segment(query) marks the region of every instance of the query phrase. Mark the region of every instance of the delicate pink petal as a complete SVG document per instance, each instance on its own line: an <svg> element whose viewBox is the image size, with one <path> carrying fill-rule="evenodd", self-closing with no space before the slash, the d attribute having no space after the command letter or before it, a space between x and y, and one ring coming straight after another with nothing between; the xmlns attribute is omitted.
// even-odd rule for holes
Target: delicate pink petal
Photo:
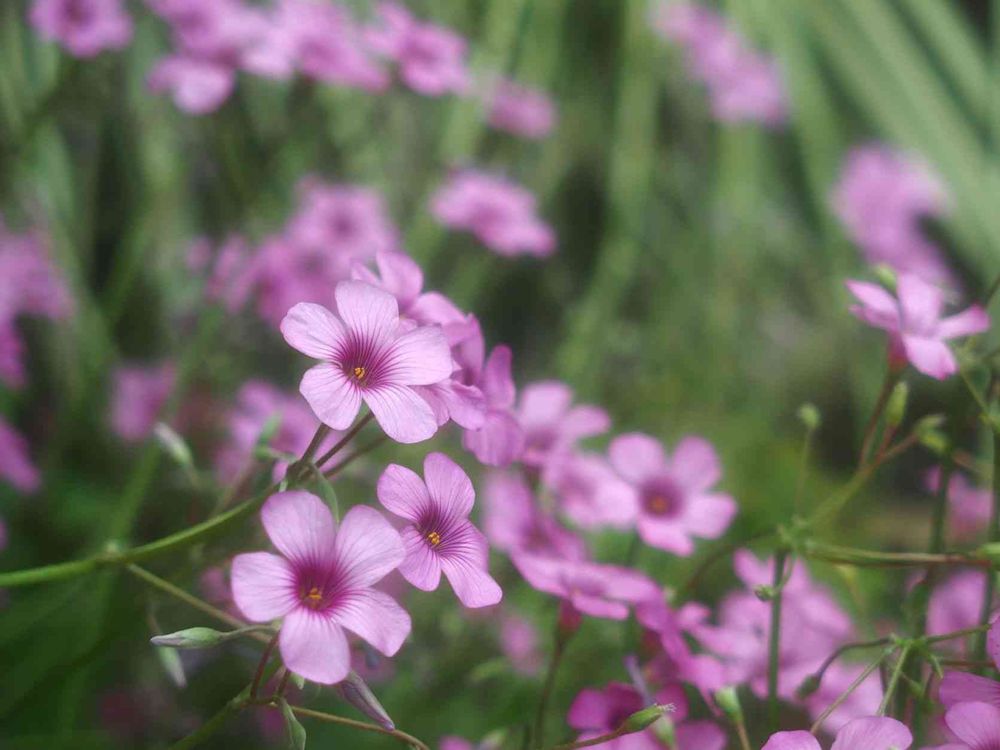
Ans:
<svg viewBox="0 0 1000 750"><path fill-rule="evenodd" d="M1000 670L1000 618L996 618L991 624L987 636L987 651L995 666ZM951 483L954 484L954 479Z"/></svg>
<svg viewBox="0 0 1000 750"><path fill-rule="evenodd" d="M355 589L346 594L331 614L340 625L355 633L378 650L387 656L393 656L399 649L411 630L411 619L407 612L389 595L374 589Z"/></svg>
<svg viewBox="0 0 1000 750"><path fill-rule="evenodd" d="M494 348L487 359L480 380L480 386L490 406L497 408L509 408L513 406L516 395L515 386L512 375L512 354L510 348L504 345L499 345Z"/></svg>
<svg viewBox="0 0 1000 750"><path fill-rule="evenodd" d="M406 556L399 568L400 574L413 586L424 591L431 591L436 589L440 583L441 566L439 557L430 547L427 541L414 526L408 526L400 532L406 551Z"/></svg>
<svg viewBox="0 0 1000 750"><path fill-rule="evenodd" d="M487 572L488 558L488 544L484 536L469 522L452 531L450 538L446 540L448 550L439 555L441 568L459 599L465 607L474 608L497 604L502 598L501 588Z"/></svg>
<svg viewBox="0 0 1000 750"><path fill-rule="evenodd" d="M670 460L671 474L689 492L700 492L713 486L721 476L721 468L717 454L711 443L700 437L688 436L679 441Z"/></svg>
<svg viewBox="0 0 1000 750"><path fill-rule="evenodd" d="M371 507L360 505L351 508L343 518L336 540L336 550L339 561L343 565L353 587L370 586L398 567L405 557L405 550L399 534L380 513Z"/></svg>
<svg viewBox="0 0 1000 750"><path fill-rule="evenodd" d="M682 556L690 555L694 550L694 544L683 528L673 521L663 521L640 515L637 526L639 535L646 544Z"/></svg>
<svg viewBox="0 0 1000 750"><path fill-rule="evenodd" d="M415 329L399 337L391 346L392 376L393 382L405 385L430 385L446 379L452 374L452 362L449 348L441 328L437 326L424 326Z"/></svg>
<svg viewBox="0 0 1000 750"><path fill-rule="evenodd" d="M562 423L562 431L566 439L574 440L581 439L601 434L607 431L610 426L610 418L604 410L597 407L584 405L573 408L566 415Z"/></svg>
<svg viewBox="0 0 1000 750"><path fill-rule="evenodd" d="M450 516L467 518L472 509L475 497L475 493L471 480L461 467L443 453L435 452L426 456L424 464L424 475L428 492L435 503Z"/></svg>
<svg viewBox="0 0 1000 750"><path fill-rule="evenodd" d="M445 382L439 391L440 395L446 406L450 418L457 424L465 429L478 430L484 425L486 405L482 392L476 387L463 384L453 380Z"/></svg>
<svg viewBox="0 0 1000 750"><path fill-rule="evenodd" d="M413 522L418 522L424 510L429 507L431 500L423 480L412 470L396 464L390 464L383 472L377 483L377 496L381 504L392 513Z"/></svg>
<svg viewBox="0 0 1000 750"><path fill-rule="evenodd" d="M335 292L339 316L350 330L367 341L376 342L387 340L396 332L399 324L398 303L393 295L361 281L343 281L338 283Z"/></svg>
<svg viewBox="0 0 1000 750"><path fill-rule="evenodd" d="M683 722L676 727L677 750L725 750L727 743L726 733L714 722L705 720Z"/></svg>
<svg viewBox="0 0 1000 750"><path fill-rule="evenodd" d="M945 721L950 731L973 750L992 750L1000 745L1000 709L995 706L980 702L960 703L949 709L945 716Z"/></svg>
<svg viewBox="0 0 1000 750"><path fill-rule="evenodd" d="M570 591L569 600L576 609L585 614L606 619L623 620L628 617L628 607L624 604L575 591Z"/></svg>
<svg viewBox="0 0 1000 750"><path fill-rule="evenodd" d="M809 731L798 731L785 731L772 734L761 750L823 750L817 740Z"/></svg>
<svg viewBox="0 0 1000 750"><path fill-rule="evenodd" d="M988 678L965 672L948 671L941 682L938 695L941 703L946 707L951 707L959 703L968 702L984 702L1000 708L1000 682Z"/></svg>
<svg viewBox="0 0 1000 750"><path fill-rule="evenodd" d="M336 316L324 307L315 303L300 302L290 309L282 321L280 328L287 343L300 352L316 359L332 359L346 334L344 326Z"/></svg>
<svg viewBox="0 0 1000 750"><path fill-rule="evenodd" d="M330 509L316 495L300 490L294 490L275 494L261 508L261 519L268 536L281 553L295 563L312 564L333 560L336 532L336 526Z"/></svg>
<svg viewBox="0 0 1000 750"><path fill-rule="evenodd" d="M861 302L864 307L855 311L857 315L873 326L888 330L899 330L900 323L898 302L890 293L880 286L872 283L850 280L845 283L851 293Z"/></svg>
<svg viewBox="0 0 1000 750"><path fill-rule="evenodd" d="M285 615L297 606L299 602L296 592L296 577L291 565L283 558L267 552L238 554L233 560L231 575L233 600L247 619L253 622L268 622Z"/></svg>
<svg viewBox="0 0 1000 750"><path fill-rule="evenodd" d="M940 338L945 339L974 335L988 330L990 326L990 320L986 311L978 305L974 305L962 312L944 319L938 324L936 333Z"/></svg>
<svg viewBox="0 0 1000 750"><path fill-rule="evenodd" d="M667 464L661 443L649 436L641 433L628 433L615 438L609 446L609 458L616 471L627 481L638 484L643 482L654 474L663 470Z"/></svg>
<svg viewBox="0 0 1000 750"><path fill-rule="evenodd" d="M336 430L345 430L351 426L360 408L361 394L355 383L348 379L339 368L331 364L323 363L313 367L304 373L300 386L300 391L316 415L323 423Z"/></svg>
<svg viewBox="0 0 1000 750"><path fill-rule="evenodd" d="M423 275L419 265L404 253L389 251L379 251L376 255L376 262L383 287L395 296L405 306L415 300L419 295L423 285Z"/></svg>
<svg viewBox="0 0 1000 750"><path fill-rule="evenodd" d="M505 411L489 411L486 416L483 427L475 431L466 431L463 436L463 446L469 450L484 464L491 466L505 467L518 458L524 450L524 433L516 419Z"/></svg>
<svg viewBox="0 0 1000 750"><path fill-rule="evenodd" d="M957 364L953 355L947 345L938 339L918 337L904 334L902 340L907 359L919 371L931 377L941 380L946 379L957 372Z"/></svg>
<svg viewBox="0 0 1000 750"><path fill-rule="evenodd" d="M944 304L944 293L939 287L913 274L901 274L897 280L897 295L902 313L902 323L903 331L909 330L919 334L927 333L938 323Z"/></svg>
<svg viewBox="0 0 1000 750"><path fill-rule="evenodd" d="M547 425L560 419L569 408L573 396L572 391L565 383L554 381L544 381L527 385L522 392L519 414L525 426L538 424Z"/></svg>
<svg viewBox="0 0 1000 750"><path fill-rule="evenodd" d="M711 539L717 538L723 534L729 526L737 511L737 505L731 496L726 494L705 494L691 498L684 514L683 519L688 531L695 536Z"/></svg>
<svg viewBox="0 0 1000 750"><path fill-rule="evenodd" d="M898 720L887 717L865 717L851 720L839 730L830 750L907 750L912 743L912 736L908 728Z"/></svg>
<svg viewBox="0 0 1000 750"><path fill-rule="evenodd" d="M280 629L279 644L282 661L290 671L310 681L322 684L333 684L344 680L350 669L350 653L346 637L341 627L325 614L305 608L295 610L286 616Z"/></svg>
<svg viewBox="0 0 1000 750"><path fill-rule="evenodd" d="M411 389L405 386L386 385L367 389L363 392L363 398L370 408L379 424L389 437L401 443L416 443L430 438L437 430L438 426L431 407Z"/></svg>

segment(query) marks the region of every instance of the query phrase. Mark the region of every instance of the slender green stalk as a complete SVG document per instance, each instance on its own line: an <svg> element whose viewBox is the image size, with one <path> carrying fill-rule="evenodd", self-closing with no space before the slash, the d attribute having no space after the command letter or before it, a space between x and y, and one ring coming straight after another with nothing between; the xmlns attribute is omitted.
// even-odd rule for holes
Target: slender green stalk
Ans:
<svg viewBox="0 0 1000 750"><path fill-rule="evenodd" d="M897 646L893 644L883 650L874 662L870 663L846 689L823 711L810 728L810 732L815 735L819 732L827 718L881 665L884 660L896 650Z"/></svg>
<svg viewBox="0 0 1000 750"><path fill-rule="evenodd" d="M802 554L808 557L834 563L845 564L861 567L907 567L930 566L967 566L990 567L990 559L978 556L973 553L957 552L929 553L898 553L867 550L809 541L802 546Z"/></svg>
<svg viewBox="0 0 1000 750"><path fill-rule="evenodd" d="M369 412L363 416L337 443L318 459L315 461L315 465L320 468L348 444L374 417L373 413Z"/></svg>
<svg viewBox="0 0 1000 750"><path fill-rule="evenodd" d="M888 637L884 637L878 639L861 642L852 642L844 644L831 653L811 677L814 680L817 687L822 680L827 670L835 661L847 651L888 645L892 640Z"/></svg>
<svg viewBox="0 0 1000 750"><path fill-rule="evenodd" d="M277 644L279 635L276 632L269 640L263 651L257 666L250 689L250 700L256 700L261 686L265 671L267 667L274 649Z"/></svg>
<svg viewBox="0 0 1000 750"><path fill-rule="evenodd" d="M169 750L190 750L204 744L216 734L226 723L230 718L240 712L244 706L248 690L246 690L235 698L229 701L214 715L205 723L192 733L170 746Z"/></svg>
<svg viewBox="0 0 1000 750"><path fill-rule="evenodd" d="M297 715L350 727L364 731L381 734L392 737L419 750L429 750L428 745L410 734L396 729L390 730L380 726L299 706L290 706L291 710ZM277 707L269 705L270 709Z"/></svg>
<svg viewBox="0 0 1000 750"><path fill-rule="evenodd" d="M894 388L900 377L900 372L888 368L875 405L866 425L862 441L862 445L859 456L859 466L863 466L869 459L872 446L880 419L888 403Z"/></svg>
<svg viewBox="0 0 1000 750"><path fill-rule="evenodd" d="M785 582L784 571L788 554L787 550L782 549L777 551L774 557L774 568L772 580L772 592L769 634L768 657L768 709L769 725L772 732L777 730L779 720L780 704L778 693L778 684L780 653L780 631L782 607L782 590Z"/></svg>
<svg viewBox="0 0 1000 750"><path fill-rule="evenodd" d="M141 580L185 603L223 622L236 628L247 628L247 623L207 603L175 585L134 564L127 564L126 570Z"/></svg>
<svg viewBox="0 0 1000 750"><path fill-rule="evenodd" d="M963 629L943 634L931 636L927 636L922 639L924 644L932 644L964 637L971 635L976 635L984 633L988 631L990 626L987 624L979 626Z"/></svg>
<svg viewBox="0 0 1000 750"><path fill-rule="evenodd" d="M326 478L331 478L337 475L350 464L357 459L379 447L387 441L387 436L383 434L361 446L346 456L338 463L326 470L323 474Z"/></svg>
<svg viewBox="0 0 1000 750"><path fill-rule="evenodd" d="M903 673L907 658L912 646L911 642L906 642L902 646L899 656L895 664L887 687L885 691L878 711L878 715L883 716L885 715L898 685L900 678Z"/></svg>
<svg viewBox="0 0 1000 750"><path fill-rule="evenodd" d="M1000 541L1000 434L995 427L992 435L993 445L993 504L988 529L988 542L995 542ZM979 622L984 626L988 625L990 618L996 582L996 577L994 571L988 570L987 577L980 612ZM977 636L975 647L973 653L973 660L983 660L986 653L986 637L985 632Z"/></svg>
<svg viewBox="0 0 1000 750"><path fill-rule="evenodd" d="M545 717L553 688L557 672L565 652L566 642L561 636L557 635L554 650L547 669L539 702L534 721L532 734L534 746L541 747L544 743L544 737Z"/></svg>

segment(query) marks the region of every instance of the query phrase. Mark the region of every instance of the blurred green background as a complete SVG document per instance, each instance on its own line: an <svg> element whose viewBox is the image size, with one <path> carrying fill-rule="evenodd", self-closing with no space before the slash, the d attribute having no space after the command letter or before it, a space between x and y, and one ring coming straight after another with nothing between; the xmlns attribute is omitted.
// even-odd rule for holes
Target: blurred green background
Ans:
<svg viewBox="0 0 1000 750"><path fill-rule="evenodd" d="M153 444L127 449L106 433L108 373L124 360L177 359L188 398L228 398L251 375L293 387L303 364L252 314L230 319L197 305L199 286L183 263L190 240L203 234L220 241L233 231L256 241L279 229L292 210L295 184L304 174L379 187L429 282L480 317L489 342L512 344L518 383L557 376L612 413L615 431L641 429L671 442L689 430L710 437L724 458L726 486L743 510L728 539L738 539L788 517L801 441L797 406L812 400L824 414L808 494L818 496L852 470L861 429L883 373L882 339L849 317L843 279L867 273L829 208L830 192L848 148L877 138L919 154L941 175L953 199L949 217L930 227L973 296L990 284L1000 243L997 142L1000 138L1000 21L985 3L938 0L730 0L721 6L750 39L779 58L791 99L791 123L779 132L713 123L702 87L688 79L678 50L650 31L648 3L634 0L413 0L411 10L468 36L475 69L498 70L553 94L561 117L555 134L536 144L488 132L476 101L424 99L399 90L382 97L306 83L284 84L241 76L235 95L216 114L193 118L146 89L145 75L168 45L163 24L136 4L136 37L127 50L77 62L38 39L25 23L26 2L0 2L0 208L13 227L43 222L78 305L77 317L62 324L28 323L30 385L21 393L0 392L0 406L29 436L45 474L44 490L26 501L0 485L0 511L12 530L4 570L73 558L113 539L146 540L178 528L204 503ZM190 672L186 690L173 688L146 643L148 594L134 581L109 572L70 583L10 591L0 618L0 748L116 747L97 719L108 691L129 691L127 714L145 718L142 746L160 747L215 711L244 685L255 658L250 647L227 647ZM399 726L429 742L451 732L476 739L492 728L518 724L535 707L539 683L504 670L487 624L462 617L446 590L412 603L415 633L396 661L397 677L375 689ZM469 164L502 168L536 192L559 237L560 252L547 261L504 259L433 222L426 201L450 166ZM932 460L916 453L855 504L842 522L855 541L902 547L924 544L923 496L914 471ZM621 657L636 634L618 625L588 621L559 681L554 706L561 712L579 688L622 675ZM548 633L555 603L518 586L509 564L493 562L512 602ZM391 747L394 741L310 723L311 747ZM915 381L911 413L921 415L963 400L958 385ZM638 562L665 583L684 581L696 563L645 549ZM390 450L341 492L350 502L371 500L371 479L383 459L415 461L427 446ZM836 583L891 615L893 602L877 595L891 576ZM249 718L242 718L211 747L266 747ZM164 600L156 610L166 630L204 623L179 605ZM725 562L708 577L699 597L710 601L733 582ZM622 559L628 540L612 533L597 546L599 559ZM184 586L195 580L181 559L153 567ZM245 537L212 550L215 560L249 546ZM308 704L352 711L312 689ZM971 414L961 439L974 449L978 438Z"/></svg>

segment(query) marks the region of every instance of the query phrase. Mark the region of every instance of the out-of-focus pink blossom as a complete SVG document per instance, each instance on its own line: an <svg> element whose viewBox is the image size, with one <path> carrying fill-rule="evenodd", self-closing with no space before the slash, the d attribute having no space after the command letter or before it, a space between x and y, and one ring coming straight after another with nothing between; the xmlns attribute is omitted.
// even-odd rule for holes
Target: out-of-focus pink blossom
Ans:
<svg viewBox="0 0 1000 750"><path fill-rule="evenodd" d="M456 736L446 736L441 739L439 746L439 750L475 750L473 743L463 738Z"/></svg>
<svg viewBox="0 0 1000 750"><path fill-rule="evenodd" d="M389 217L382 195L373 189L349 184L329 184L310 178L300 184L298 211L289 223L288 234L292 241L309 249L324 250L343 263L341 278L346 277L355 261L374 259L379 252L397 251L399 242L397 229Z"/></svg>
<svg viewBox="0 0 1000 750"><path fill-rule="evenodd" d="M974 486L964 474L955 471L951 476L948 485L948 529L959 539L970 540L985 529L990 517L992 505L992 492L988 489ZM934 467L926 474L926 486L929 491L937 493L940 485L940 467Z"/></svg>
<svg viewBox="0 0 1000 750"><path fill-rule="evenodd" d="M542 91L522 86L512 81L502 79L496 83L489 95L488 104L488 121L491 126L530 139L541 139L550 133L556 122L555 106L551 99Z"/></svg>
<svg viewBox="0 0 1000 750"><path fill-rule="evenodd" d="M132 442L144 439L152 432L160 412L173 390L176 376L174 365L170 362L152 366L129 365L118 368L113 375L113 388L110 410L110 421L112 429L121 439Z"/></svg>
<svg viewBox="0 0 1000 750"><path fill-rule="evenodd" d="M779 69L773 60L749 47L747 41L718 13L700 5L684 2L663 2L656 7L652 25L662 36L683 46L690 75L707 87L714 115L723 122L757 122L769 127L778 127L787 120L787 100Z"/></svg>
<svg viewBox="0 0 1000 750"><path fill-rule="evenodd" d="M293 672L322 685L343 681L350 669L350 656L345 627L388 656L394 656L411 630L410 616L389 596L371 587L402 562L405 553L401 537L378 512L366 506L351 507L338 527L326 505L318 497L302 491L291 491L273 495L262 508L261 515L265 530L281 556L265 552L238 554L232 567L233 596L239 608L251 622L266 622L283 617L278 644L283 662Z"/></svg>
<svg viewBox="0 0 1000 750"><path fill-rule="evenodd" d="M586 452L571 452L564 457L548 462L543 473L543 482L552 492L556 498L560 511L581 528L592 529L607 527L626 528L635 523L638 510L635 493L630 485L621 479L604 456Z"/></svg>
<svg viewBox="0 0 1000 750"><path fill-rule="evenodd" d="M424 481L412 471L398 464L390 464L379 478L377 492L380 503L392 513L410 522L401 532L407 555L399 567L400 573L415 587L427 591L436 589L443 572L462 604L470 609L498 604L502 596L501 589L488 572L488 542L480 531L468 520L475 498L475 493L470 479L458 465L444 454L436 452L428 455L424 463Z"/></svg>
<svg viewBox="0 0 1000 750"><path fill-rule="evenodd" d="M951 575L939 581L932 591L928 604L927 615L927 634L932 635L941 635L977 626L979 623L986 583L986 576L982 570L964 570ZM963 650L964 642L958 639L941 644L941 647Z"/></svg>
<svg viewBox="0 0 1000 750"><path fill-rule="evenodd" d="M399 442L409 443L422 441L432 436L438 427L433 410L412 387L437 383L449 377L453 368L447 342L438 326L408 327L400 324L397 302L393 296L364 282L344 280L335 287L338 315L317 304L300 303L291 309L280 327L287 342L302 353L322 361L303 375L300 390L320 420L334 429L346 429L351 426L364 400L388 436Z"/></svg>
<svg viewBox="0 0 1000 750"><path fill-rule="evenodd" d="M503 177L469 169L454 173L434 195L431 202L431 210L438 221L451 228L471 232L482 243L499 254L508 257L524 254L545 257L556 250L556 237L552 228L538 217L535 196L525 188Z"/></svg>
<svg viewBox="0 0 1000 750"><path fill-rule="evenodd" d="M465 93L470 85L466 59L467 45L465 40L450 29L415 19L405 7L396 2L383 2L378 5L378 22L366 31L368 42L374 50L397 63L401 79L407 86L421 94L429 96L440 96L450 93Z"/></svg>
<svg viewBox="0 0 1000 750"><path fill-rule="evenodd" d="M131 18L125 10L121 0L34 0L29 15L30 22L44 38L58 42L75 57L92 58L104 50L123 48L131 41L133 30Z"/></svg>
<svg viewBox="0 0 1000 750"><path fill-rule="evenodd" d="M590 405L573 405L573 391L567 384L557 381L540 381L523 387L516 412L516 416L525 434L525 448L520 460L530 468L541 469L550 461L562 458L575 448L580 440L602 434L610 427L610 419L603 409Z"/></svg>
<svg viewBox="0 0 1000 750"><path fill-rule="evenodd" d="M678 444L672 456L668 457L657 440L640 432L618 436L610 445L609 452L612 464L623 479L630 484L633 495L631 502L638 514L637 531L647 544L681 555L690 555L694 549L693 537L717 538L725 532L736 513L736 503L730 495L710 491L721 477L721 469L717 455L710 443L700 437L685 437Z"/></svg>
<svg viewBox="0 0 1000 750"><path fill-rule="evenodd" d="M964 702L951 707L946 713L944 719L948 728L958 741L937 748L937 750L988 750L1000 746L1000 709L995 705L982 702Z"/></svg>
<svg viewBox="0 0 1000 750"><path fill-rule="evenodd" d="M39 487L41 482L39 472L30 459L27 442L21 434L2 418L0 418L0 478L22 492L29 493L36 491Z"/></svg>
<svg viewBox="0 0 1000 750"><path fill-rule="evenodd" d="M940 288L913 274L904 274L898 277L895 297L879 285L860 281L847 281L847 287L860 303L849 308L854 315L871 326L887 331L890 339L890 358L894 363L907 362L922 373L940 380L946 379L957 372L958 365L946 342L951 339L978 334L988 329L990 324L989 316L981 306L973 305L962 312L948 317L942 317L945 295Z"/></svg>
<svg viewBox="0 0 1000 750"><path fill-rule="evenodd" d="M694 654L685 636L691 634L696 626L703 624L708 615L707 607L693 603L686 604L676 613L668 606L661 595L639 603L635 611L637 620L651 634L655 636L661 650L650 664L650 668L664 684L685 683L693 685L699 689L706 698L726 684L726 677L723 666L715 657L709 654Z"/></svg>
<svg viewBox="0 0 1000 750"><path fill-rule="evenodd" d="M474 380L484 398L485 413L482 426L474 430L466 430L463 435L463 446L474 454L479 461L489 466L504 467L509 465L520 457L524 449L524 431L512 411L517 393L511 370L512 353L509 347L501 345L494 348Z"/></svg>
<svg viewBox="0 0 1000 750"><path fill-rule="evenodd" d="M822 724L825 732L836 732L850 721L857 718L876 714L881 703L883 693L880 676L876 672L871 674L846 697L827 717ZM828 667L816 692L809 696L805 701L808 712L813 719L817 718L852 686L864 669L863 664L852 664L835 661Z"/></svg>
<svg viewBox="0 0 1000 750"><path fill-rule="evenodd" d="M537 629L529 620L517 615L505 615L500 626L500 644L504 655L511 664L515 671L527 675L532 675L538 672L543 662L543 658L539 648L539 637Z"/></svg>
<svg viewBox="0 0 1000 750"><path fill-rule="evenodd" d="M846 724L838 731L831 750L907 750L912 743L912 736L909 729L898 720L880 716L869 716L855 719ZM772 734L761 750L822 750L820 743L809 731L783 731Z"/></svg>
<svg viewBox="0 0 1000 750"><path fill-rule="evenodd" d="M940 217L948 208L948 197L943 185L925 163L887 146L874 144L855 148L847 156L832 198L833 208L845 226L850 237L862 250L867 261L872 264L886 264L899 273L912 273L931 282L951 285L955 277L948 267L939 249L925 234L920 222L923 217Z"/></svg>
<svg viewBox="0 0 1000 750"><path fill-rule="evenodd" d="M1000 709L1000 683L992 679L963 671L947 671L941 682L938 693L939 700L948 709L967 702L982 702ZM996 667L1000 667L1000 620L994 620L987 635L987 651Z"/></svg>
<svg viewBox="0 0 1000 750"><path fill-rule="evenodd" d="M157 93L169 91L178 107L190 114L200 115L215 111L230 95L235 85L235 71L230 67L208 58L201 58L182 54L166 56L159 61L149 75L148 82L150 90Z"/></svg>

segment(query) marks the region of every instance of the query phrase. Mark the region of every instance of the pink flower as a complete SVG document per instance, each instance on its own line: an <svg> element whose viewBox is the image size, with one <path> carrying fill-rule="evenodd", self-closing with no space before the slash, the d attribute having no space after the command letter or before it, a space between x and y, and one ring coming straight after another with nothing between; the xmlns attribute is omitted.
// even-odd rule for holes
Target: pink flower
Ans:
<svg viewBox="0 0 1000 750"><path fill-rule="evenodd" d="M951 575L939 581L932 591L928 604L927 617L927 632L931 635L939 635L977 626L980 620L980 613L985 593L986 577L982 570L964 570ZM939 644L943 647L961 650L964 642L958 640Z"/></svg>
<svg viewBox="0 0 1000 750"><path fill-rule="evenodd" d="M21 492L28 493L36 491L39 487L41 482L39 472L30 459L27 442L22 435L2 418L0 418L0 477Z"/></svg>
<svg viewBox="0 0 1000 750"><path fill-rule="evenodd" d="M985 529L990 517L992 505L992 494L989 489L976 487L971 483L966 475L956 472L951 475L948 487L948 528L958 538L968 540L973 538ZM929 491L937 494L940 482L940 467L934 467L926 474L926 486Z"/></svg>
<svg viewBox="0 0 1000 750"><path fill-rule="evenodd" d="M424 482L413 471L393 463L384 471L378 482L377 492L379 500L386 509L410 522L401 532L406 549L406 558L399 567L400 573L414 586L427 592L436 589L443 571L463 605L472 608L488 606L498 603L503 595L500 588L487 571L488 545L485 536L467 519L474 503L475 494L471 481L462 469L444 454L435 452L428 455L424 463Z"/></svg>
<svg viewBox="0 0 1000 750"><path fill-rule="evenodd" d="M371 587L399 565L406 555L401 537L377 511L363 505L349 509L338 529L329 508L317 497L302 491L288 491L271 496L260 512L265 531L282 556L266 552L246 553L235 556L232 568L233 595L238 607L251 622L266 622L283 617L278 644L284 665L291 671L311 681L329 685L342 681L350 670L350 653L344 629L351 631L389 657L395 654L411 630L410 616L391 597Z"/></svg>
<svg viewBox="0 0 1000 750"><path fill-rule="evenodd" d="M447 736L442 738L439 746L439 750L475 750L474 745L469 741L457 736Z"/></svg>
<svg viewBox="0 0 1000 750"><path fill-rule="evenodd" d="M727 683L722 665L713 655L693 653L685 636L693 632L694 628L702 624L708 615L707 607L693 603L686 604L676 613L668 607L663 597L659 596L639 603L635 610L636 618L657 640L662 650L651 666L664 677L664 681L688 683L697 687L706 698Z"/></svg>
<svg viewBox="0 0 1000 750"><path fill-rule="evenodd" d="M508 80L500 80L492 91L488 106L488 121L491 126L531 139L540 139L549 134L555 124L556 118L555 107L550 98L540 91L522 86Z"/></svg>
<svg viewBox="0 0 1000 750"><path fill-rule="evenodd" d="M995 705L979 702L964 702L951 707L945 714L945 724L958 741L942 746L936 750L992 750L1000 745L1000 709Z"/></svg>
<svg viewBox="0 0 1000 750"><path fill-rule="evenodd" d="M825 719L822 726L824 731L832 733L836 732L849 722L857 717L875 715L881 703L883 693L880 675L876 672L871 674L859 685ZM864 668L863 664L845 663L839 660L832 663L827 669L817 691L808 697L805 702L809 715L814 719L818 718L831 704L845 693L860 676Z"/></svg>
<svg viewBox="0 0 1000 750"><path fill-rule="evenodd" d="M543 481L556 497L560 509L572 522L585 529L596 529L604 527L626 528L634 524L637 512L634 493L629 485L619 477L606 459L598 454L579 452L573 452L560 459L549 462L543 473Z"/></svg>
<svg viewBox="0 0 1000 750"><path fill-rule="evenodd" d="M912 273L930 282L948 284L954 282L954 276L947 265L940 248L925 235L921 222L924 217L939 217L947 210L948 199L944 186L927 165L903 153L882 145L874 144L852 149L845 160L832 200L834 210L845 226L850 237L862 250L867 261L872 264L887 264L898 273Z"/></svg>
<svg viewBox="0 0 1000 750"><path fill-rule="evenodd" d="M412 386L436 384L451 374L452 366L447 344L439 327L430 326L405 329L400 323L397 303L393 296L363 282L345 281L338 284L335 292L338 316L318 304L300 303L291 308L280 327L286 340L294 349L323 362L306 372L299 388L320 420L335 429L346 429L352 424L364 400L387 435L398 442L409 443L425 440L436 432L438 425L432 410Z"/></svg>
<svg viewBox="0 0 1000 750"><path fill-rule="evenodd" d="M340 258L342 269L340 278L346 278L354 261L365 261L374 257L379 253L397 250L399 243L398 232L388 214L382 195L377 190L349 184L327 184L315 179L306 179L300 185L298 211L289 224L289 240L307 248L327 252L332 258Z"/></svg>
<svg viewBox="0 0 1000 750"><path fill-rule="evenodd" d="M912 743L912 736L908 728L900 722L892 718L871 716L852 720L838 731L831 750L907 750ZM821 750L821 745L813 735L805 731L786 731L773 734L761 750Z"/></svg>
<svg viewBox="0 0 1000 750"><path fill-rule="evenodd" d="M631 433L614 438L608 450L612 464L618 472L632 487L634 504L638 509L638 534L647 544L684 556L692 554L694 547L692 537L718 538L728 527L738 508L730 495L709 491L722 475L715 449L705 439L685 436L678 444L673 456L668 458L657 440L640 433Z"/></svg>
<svg viewBox="0 0 1000 750"><path fill-rule="evenodd" d="M121 49L131 41L133 29L131 19L125 11L121 0L34 0L30 12L30 22L44 38L59 42L74 56L87 58L92 57L107 49Z"/></svg>
<svg viewBox="0 0 1000 750"><path fill-rule="evenodd" d="M510 348L502 345L494 348L474 381L483 395L485 410L482 426L477 429L464 431L463 446L474 454L479 461L489 466L506 467L520 457L524 448L524 433L512 410L515 401L516 391L511 371L512 354Z"/></svg>
<svg viewBox="0 0 1000 750"><path fill-rule="evenodd" d="M535 197L525 188L505 178L474 170L456 172L432 197L431 210L437 220L448 227L473 233L479 241L499 254L508 257L524 254L544 257L554 253L556 246L556 237L551 227L537 217Z"/></svg>
<svg viewBox="0 0 1000 750"><path fill-rule="evenodd" d="M121 439L132 442L143 440L151 433L162 409L174 388L175 370L171 362L153 366L130 365L118 368L113 375L113 390L110 411L111 428Z"/></svg>
<svg viewBox="0 0 1000 750"><path fill-rule="evenodd" d="M942 381L957 372L958 364L946 343L949 339L977 334L989 329L989 317L982 307L974 305L953 316L942 318L944 295L941 289L912 274L902 274L897 281L897 292L895 297L878 285L860 281L847 281L847 287L861 304L850 307L853 315L872 326L889 332L891 356L896 360L909 361L918 371Z"/></svg>
<svg viewBox="0 0 1000 750"><path fill-rule="evenodd" d="M628 615L628 604L634 604L663 595L656 583L638 571L618 566L548 557L523 551L515 551L510 558L525 579L534 589L562 598L579 612L597 617L619 620L625 619Z"/></svg>
<svg viewBox="0 0 1000 750"><path fill-rule="evenodd" d="M589 405L573 405L573 390L560 381L541 381L527 385L522 391L516 414L518 420L525 434L525 448L520 460L526 465L533 468L541 468L548 462L574 449L580 440L601 434L609 428L610 420L606 412L598 407Z"/></svg>
<svg viewBox="0 0 1000 750"><path fill-rule="evenodd" d="M215 111L228 99L235 85L235 71L230 67L213 60L180 54L176 54L162 58L149 75L148 84L150 90L156 93L169 91L178 107L188 113L194 115L201 115Z"/></svg>
<svg viewBox="0 0 1000 750"><path fill-rule="evenodd" d="M378 5L379 25L367 30L368 41L372 48L384 56L397 62L403 82L413 90L428 96L440 96L450 93L464 93L469 87L469 76L466 64L467 44L463 38L449 29L429 23L418 22L403 5L392 2L383 2Z"/></svg>
<svg viewBox="0 0 1000 750"><path fill-rule="evenodd" d="M508 615L503 618L500 628L500 644L504 655L511 664L516 672L526 675L532 675L538 672L543 662L543 657L539 650L539 639L537 630L531 622L524 618L516 615Z"/></svg>
<svg viewBox="0 0 1000 750"><path fill-rule="evenodd" d="M948 709L967 702L982 702L1000 709L1000 683L992 679L970 673L957 671L947 671L939 686L938 699ZM987 635L987 651L995 666L1000 668L1000 620L994 620Z"/></svg>

